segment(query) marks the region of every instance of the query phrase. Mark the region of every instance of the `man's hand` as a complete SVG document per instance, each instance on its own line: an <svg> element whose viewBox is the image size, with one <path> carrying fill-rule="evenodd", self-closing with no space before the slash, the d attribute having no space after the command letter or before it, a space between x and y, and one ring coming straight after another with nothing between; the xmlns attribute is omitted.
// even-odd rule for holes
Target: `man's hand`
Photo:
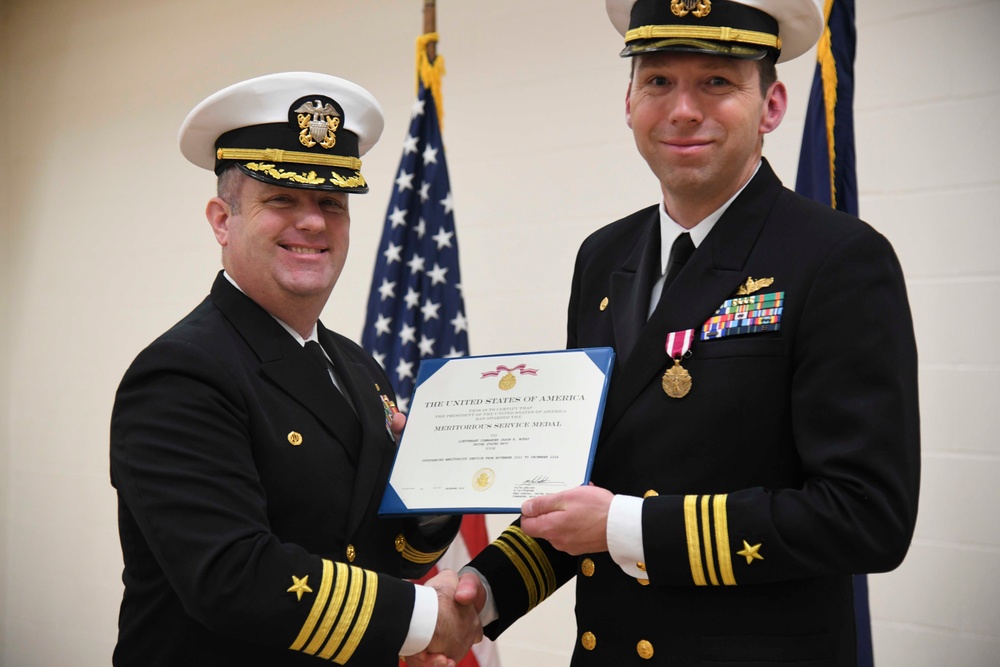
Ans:
<svg viewBox="0 0 1000 667"><path fill-rule="evenodd" d="M468 652L472 645L481 641L483 634L478 612L485 602L486 594L477 577L470 573L463 575L461 580L454 571L444 570L425 583L437 591L439 606L437 624L431 641L424 653L414 657L410 664L425 665L451 665L455 663L441 662L442 657L457 661L461 660Z"/></svg>
<svg viewBox="0 0 1000 667"><path fill-rule="evenodd" d="M608 551L607 536L607 522L609 509L614 495L606 489L590 485L526 500L522 506L521 528L530 536L547 540L557 549L573 555Z"/></svg>

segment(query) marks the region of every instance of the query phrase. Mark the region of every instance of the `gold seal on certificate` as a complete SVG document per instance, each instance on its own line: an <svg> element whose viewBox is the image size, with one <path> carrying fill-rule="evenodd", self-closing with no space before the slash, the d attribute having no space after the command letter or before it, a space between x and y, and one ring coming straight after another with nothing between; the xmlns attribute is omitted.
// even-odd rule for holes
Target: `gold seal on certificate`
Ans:
<svg viewBox="0 0 1000 667"><path fill-rule="evenodd" d="M495 475L494 471L488 468L483 468L478 471L474 477L473 482L473 488L477 491L484 491L490 488L493 484L495 480Z"/></svg>
<svg viewBox="0 0 1000 667"><path fill-rule="evenodd" d="M421 363L407 421L379 513L385 515L464 513L517 513L524 500L588 483L614 357L612 348L590 349L428 360Z"/></svg>

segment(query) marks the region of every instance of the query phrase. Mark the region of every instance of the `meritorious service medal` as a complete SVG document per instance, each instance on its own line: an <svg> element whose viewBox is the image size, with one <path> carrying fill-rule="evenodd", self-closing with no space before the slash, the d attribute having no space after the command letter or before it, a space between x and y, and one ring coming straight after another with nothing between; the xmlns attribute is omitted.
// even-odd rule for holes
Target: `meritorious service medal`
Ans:
<svg viewBox="0 0 1000 667"><path fill-rule="evenodd" d="M661 384L664 392L671 398L683 398L688 394L692 386L692 379L690 373L680 365L681 360L690 349L694 335L694 328L684 331L672 332L667 335L665 348L667 353L674 361L674 365L666 370L662 378Z"/></svg>

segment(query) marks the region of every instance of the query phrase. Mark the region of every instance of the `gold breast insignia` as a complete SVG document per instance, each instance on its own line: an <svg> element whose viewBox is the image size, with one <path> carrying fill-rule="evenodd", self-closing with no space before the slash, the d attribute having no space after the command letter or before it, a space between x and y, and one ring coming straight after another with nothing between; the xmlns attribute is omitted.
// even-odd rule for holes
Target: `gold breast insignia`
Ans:
<svg viewBox="0 0 1000 667"><path fill-rule="evenodd" d="M742 284L736 293L736 296L744 296L749 295L773 284L774 280L773 277L756 280L751 276L749 276L743 286Z"/></svg>

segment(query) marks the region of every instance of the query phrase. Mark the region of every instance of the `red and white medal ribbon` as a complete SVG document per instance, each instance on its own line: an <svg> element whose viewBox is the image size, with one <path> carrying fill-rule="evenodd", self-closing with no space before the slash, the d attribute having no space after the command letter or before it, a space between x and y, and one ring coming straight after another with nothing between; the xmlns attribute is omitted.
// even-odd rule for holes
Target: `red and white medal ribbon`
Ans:
<svg viewBox="0 0 1000 667"><path fill-rule="evenodd" d="M690 349L694 338L695 330L691 329L683 331L672 332L667 335L665 349L670 358L676 360L682 358Z"/></svg>

